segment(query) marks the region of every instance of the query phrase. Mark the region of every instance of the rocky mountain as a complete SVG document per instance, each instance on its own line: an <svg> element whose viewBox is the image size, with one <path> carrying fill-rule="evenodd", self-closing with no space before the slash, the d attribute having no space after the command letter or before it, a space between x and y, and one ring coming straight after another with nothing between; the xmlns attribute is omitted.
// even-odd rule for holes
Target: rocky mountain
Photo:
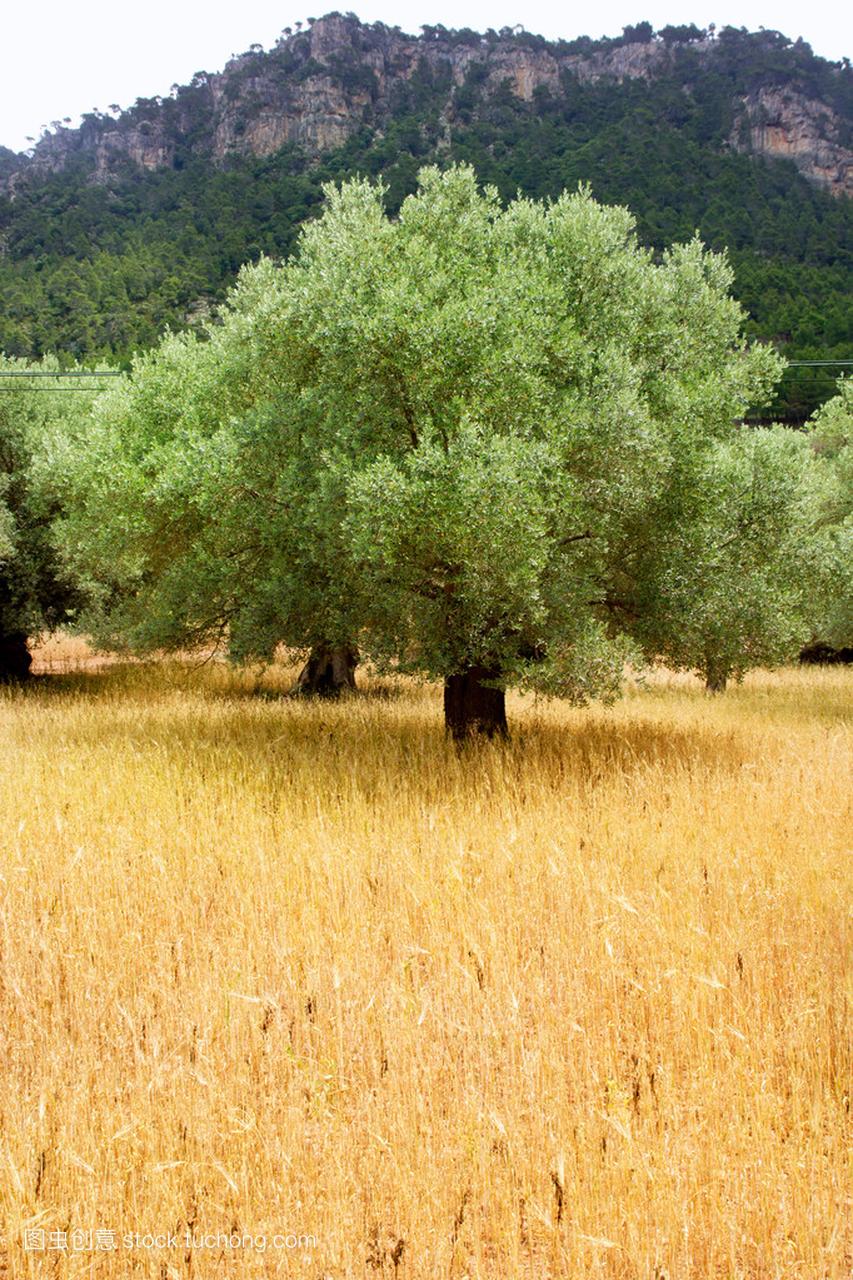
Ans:
<svg viewBox="0 0 853 1280"><path fill-rule="evenodd" d="M801 42L793 44L773 32L754 36L728 29L718 36L692 28L668 28L656 37L644 22L617 40L550 42L517 29L483 35L428 27L417 38L380 23L363 25L355 16L333 13L285 36L270 52L254 46L216 74L198 73L190 86L174 87L172 98L139 99L134 107L115 116L88 115L79 129L59 127L43 136L31 155L16 157L16 179L54 172L81 158L91 163L94 179L105 182L125 161L145 169L173 167L189 149L221 163L236 156L267 156L292 143L315 156L338 147L364 126L381 129L395 115L403 91L418 77L442 85L441 115L448 138L452 137L457 93L474 80L486 96L506 87L522 102L534 104L540 95L570 99L583 86L606 83L616 91L629 80L650 82L676 78L686 95L695 95L698 80L723 76L731 81L732 126L724 145L759 155L791 159L805 177L834 194L853 194L853 152L850 148L850 117L843 110L850 91L850 67L817 60ZM738 45L747 45L754 65L747 70L731 55ZM9 164L0 153L0 176Z"/></svg>
<svg viewBox="0 0 853 1280"><path fill-rule="evenodd" d="M224 292L242 263L264 253L284 257L322 197L322 183L359 172L384 179L392 210L412 190L421 164L466 161L507 200L520 191L541 198L588 181L598 198L630 205L642 240L656 248L699 232L711 247L728 248L753 335L775 342L790 356L842 359L850 356L851 131L853 74L847 61L828 62L778 32L635 25L615 39L550 41L517 28L480 33L425 26L419 36L336 12L285 33L270 51L255 45L216 73L201 72L164 98L139 99L130 109L90 113L77 128L55 126L25 155L0 148L0 349L23 356L49 350L119 359L156 340L164 328L195 323ZM825 369L791 378L783 399L795 417L833 389Z"/></svg>

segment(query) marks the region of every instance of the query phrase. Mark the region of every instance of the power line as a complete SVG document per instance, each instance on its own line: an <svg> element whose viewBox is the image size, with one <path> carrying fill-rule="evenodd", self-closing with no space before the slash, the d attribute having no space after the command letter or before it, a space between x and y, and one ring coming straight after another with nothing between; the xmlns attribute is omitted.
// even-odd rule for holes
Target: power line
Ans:
<svg viewBox="0 0 853 1280"><path fill-rule="evenodd" d="M119 377L124 376L121 371L111 370L79 371L26 371L16 370L12 371L0 370L0 378L90 378Z"/></svg>
<svg viewBox="0 0 853 1280"><path fill-rule="evenodd" d="M57 380L68 379L115 378L124 376L120 370L99 370L46 371L42 370L0 370L0 379L50 379ZM20 390L27 394L40 393L53 394L57 393L80 392L92 394L107 390L104 386L35 385L17 387L12 385L0 386L0 393L16 393Z"/></svg>
<svg viewBox="0 0 853 1280"><path fill-rule="evenodd" d="M77 392L87 394L93 394L107 390L107 388L99 386L91 387L27 387L22 389L6 386L8 387L0 387L0 394L6 393L13 394L17 394L19 390L23 390L27 394L41 393L52 394Z"/></svg>

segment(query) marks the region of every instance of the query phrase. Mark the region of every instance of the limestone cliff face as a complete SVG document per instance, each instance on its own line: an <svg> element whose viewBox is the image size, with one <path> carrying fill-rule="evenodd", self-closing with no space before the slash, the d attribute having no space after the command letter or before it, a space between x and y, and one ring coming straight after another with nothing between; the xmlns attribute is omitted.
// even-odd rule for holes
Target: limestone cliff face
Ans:
<svg viewBox="0 0 853 1280"><path fill-rule="evenodd" d="M608 51L603 51L587 56L571 56L565 59L565 65L581 84L609 80L619 83L632 79L649 80L662 73L671 63L673 56L672 48L662 44L649 42L627 44ZM710 41L692 46L698 51L709 51Z"/></svg>
<svg viewBox="0 0 853 1280"><path fill-rule="evenodd" d="M731 135L731 143L738 149L778 158L791 159L805 176L836 195L853 196L853 154L841 144L843 123L837 114L825 104L790 89L769 87L741 99L742 107Z"/></svg>
<svg viewBox="0 0 853 1280"><path fill-rule="evenodd" d="M214 156L220 160L231 151L268 154L286 143L295 143L316 154L340 144L365 122L380 123L393 109L394 89L425 65L433 75L448 73L451 87L460 87L474 66L482 70L484 80L492 89L506 81L520 99L531 102L538 87L559 94L565 73L582 83L652 77L672 56L663 45L633 44L584 56L560 54L556 47L532 47L510 35L493 42L481 36L462 43L448 38L416 38L377 24L366 26L353 19L334 15L316 21L308 31L289 38L283 52L290 57L288 75L281 75L281 55L245 55L229 64L223 73L210 79L216 117L213 145Z"/></svg>
<svg viewBox="0 0 853 1280"><path fill-rule="evenodd" d="M473 74L489 93L506 84L519 99L533 103L538 89L557 96L571 93L572 84L650 80L676 68L679 46L661 39L603 45L550 43L508 31L482 37L473 32L453 33L434 27L417 38L381 24L363 24L355 18L333 14L288 37L267 53L256 47L230 62L220 74L198 76L171 98L141 101L117 118L89 115L79 129L63 129L42 139L31 156L2 166L12 187L27 176L56 171L77 160L90 165L94 181L107 181L112 173L127 165L150 169L173 166L189 150L220 163L235 155L267 156L292 143L314 157L336 147L365 125L381 130L394 111L401 90L417 73L447 87L442 117L452 128L455 93ZM844 146L842 122L832 108L785 85L767 85L737 99L730 146L767 155L790 157L808 178L836 194L851 194L851 152ZM718 43L708 38L690 41L693 69L712 66Z"/></svg>
<svg viewBox="0 0 853 1280"><path fill-rule="evenodd" d="M301 83L298 90L284 96L264 96L263 80L256 81L251 91L257 107L248 114L243 98L224 104L213 129L212 154L219 161L231 154L271 155L287 144L296 144L314 155L330 150L344 142L361 122L368 103L364 94L347 93L330 75L314 75ZM214 94L219 97L218 85Z"/></svg>
<svg viewBox="0 0 853 1280"><path fill-rule="evenodd" d="M25 166L19 165L11 180L12 187L29 175L37 176L59 171L80 160L94 162L94 178L103 181L119 166L129 164L149 170L172 166L175 148L158 119L118 123L103 119L100 126L89 123L78 129L63 128L41 140Z"/></svg>
<svg viewBox="0 0 853 1280"><path fill-rule="evenodd" d="M174 156L174 148L154 122L145 122L127 131L108 130L99 137L96 147L96 172L100 178L106 176L117 161L126 160L142 168L151 170L171 166Z"/></svg>

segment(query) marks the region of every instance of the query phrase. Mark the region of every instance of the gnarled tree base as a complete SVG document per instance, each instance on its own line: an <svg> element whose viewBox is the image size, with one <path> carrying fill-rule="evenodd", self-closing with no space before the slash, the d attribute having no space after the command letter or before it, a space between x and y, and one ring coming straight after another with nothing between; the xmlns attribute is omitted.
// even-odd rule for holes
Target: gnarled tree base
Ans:
<svg viewBox="0 0 853 1280"><path fill-rule="evenodd" d="M336 697L343 692L356 690L355 671L358 661L358 651L352 646L343 645L337 646L318 645L313 648L291 691L293 695Z"/></svg>
<svg viewBox="0 0 853 1280"><path fill-rule="evenodd" d="M726 673L716 672L706 673L705 688L705 692L710 695L719 694L726 691L728 679Z"/></svg>
<svg viewBox="0 0 853 1280"><path fill-rule="evenodd" d="M456 742L464 741L476 736L495 737L508 737L504 689L482 682L498 680L500 675L499 671L475 665L464 672L448 676L445 681L444 695L445 729Z"/></svg>
<svg viewBox="0 0 853 1280"><path fill-rule="evenodd" d="M0 634L0 682L23 681L29 677L32 660L27 643L27 636L20 632L13 632L8 634Z"/></svg>

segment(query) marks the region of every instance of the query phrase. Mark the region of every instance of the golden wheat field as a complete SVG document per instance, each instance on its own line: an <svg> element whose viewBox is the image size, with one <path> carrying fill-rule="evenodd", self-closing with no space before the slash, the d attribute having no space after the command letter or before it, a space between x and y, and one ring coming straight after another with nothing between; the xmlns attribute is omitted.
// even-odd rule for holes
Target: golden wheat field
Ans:
<svg viewBox="0 0 853 1280"><path fill-rule="evenodd" d="M535 1280L841 1280L851 1274L850 1098L851 1094L849 796L853 673L836 669L758 673L714 701L688 676L635 681L615 708L584 710L512 697L512 742L459 752L444 741L437 687L364 679L364 693L336 706L280 699L290 674L280 667L243 675L218 664L98 665L54 647L41 653L43 677L29 689L0 691L0 1275L11 1277L254 1277Z"/></svg>

